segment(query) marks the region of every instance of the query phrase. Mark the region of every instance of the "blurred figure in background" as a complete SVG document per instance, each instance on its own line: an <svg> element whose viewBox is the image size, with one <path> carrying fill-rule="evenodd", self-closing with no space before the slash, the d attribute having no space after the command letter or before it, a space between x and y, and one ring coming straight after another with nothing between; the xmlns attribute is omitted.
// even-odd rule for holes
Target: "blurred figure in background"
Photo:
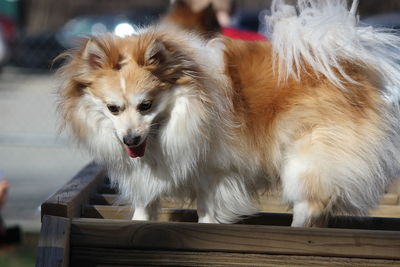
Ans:
<svg viewBox="0 0 400 267"><path fill-rule="evenodd" d="M7 195L8 189L10 185L8 181L5 179L4 175L0 170L0 245L4 244L4 240L5 242L7 232L5 227L3 219L1 215L1 211L4 206L6 202Z"/></svg>
<svg viewBox="0 0 400 267"><path fill-rule="evenodd" d="M240 39L250 41L266 40L266 37L254 31L239 29L231 26L234 14L235 14L236 10L234 2L230 0L172 0L170 9L162 19L163 22L173 23L185 29L197 31L201 35L206 38L212 38L221 33L226 36L236 39Z"/></svg>
<svg viewBox="0 0 400 267"><path fill-rule="evenodd" d="M221 32L221 27L219 22L217 18L217 15L212 4L208 1L174 0L176 1L171 1L171 5L169 10L164 16L161 21L174 24L186 30L195 31L205 38L212 38ZM224 0L221 2L225 2Z"/></svg>
<svg viewBox="0 0 400 267"><path fill-rule="evenodd" d="M0 249L5 250L11 249L14 247L9 245L20 243L21 239L21 232L19 227L17 226L6 228L3 219L1 215L1 211L4 206L6 203L7 195L10 184L5 178L4 174L0 171Z"/></svg>
<svg viewBox="0 0 400 267"><path fill-rule="evenodd" d="M7 56L7 48L5 39L4 39L2 34L0 34L0 71L2 67L6 60Z"/></svg>

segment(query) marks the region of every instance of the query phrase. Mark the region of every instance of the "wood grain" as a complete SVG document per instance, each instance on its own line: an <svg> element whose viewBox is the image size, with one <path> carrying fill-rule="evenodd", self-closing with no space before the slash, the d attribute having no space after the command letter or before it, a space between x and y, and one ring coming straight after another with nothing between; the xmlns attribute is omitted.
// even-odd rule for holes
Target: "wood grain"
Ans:
<svg viewBox="0 0 400 267"><path fill-rule="evenodd" d="M47 267L51 266L60 267L65 267L69 266L69 249L70 227L70 219L60 217L50 216L45 215L42 220L42 226L39 239L38 246L36 262L36 267Z"/></svg>
<svg viewBox="0 0 400 267"><path fill-rule="evenodd" d="M328 228L335 228L361 229L378 230L385 230L400 231L400 218L372 217L340 216L334 216L329 219ZM127 206L118 206L86 205L85 209L82 217L89 218L116 219L130 220L132 218L133 210ZM264 225L290 226L292 219L292 214L288 213L274 212L262 212L250 217L244 218L237 223L241 224ZM163 222L197 222L198 219L196 210L190 209L185 209L163 208L160 212L158 221Z"/></svg>
<svg viewBox="0 0 400 267"><path fill-rule="evenodd" d="M396 177L398 178L390 185L388 189L388 193L400 194L400 177Z"/></svg>
<svg viewBox="0 0 400 267"><path fill-rule="evenodd" d="M41 210L42 216L47 215L66 217L70 218L75 217L80 217L83 209L83 205L89 202L90 197L95 193L99 185L104 184L105 172L103 167L91 162L84 168L64 186L41 205Z"/></svg>
<svg viewBox="0 0 400 267"><path fill-rule="evenodd" d="M106 194L118 194L118 188L109 184L103 184L99 189L99 193Z"/></svg>
<svg viewBox="0 0 400 267"><path fill-rule="evenodd" d="M273 226L245 225L227 225L184 223L133 222L120 220L109 220L87 219L72 219L71 234L71 244L75 247L96 247L122 249L138 249L227 252L280 254L351 257L393 259L400 259L400 231L380 231L339 229L297 228Z"/></svg>
<svg viewBox="0 0 400 267"><path fill-rule="evenodd" d="M118 195L114 194L97 194L91 201L92 207L87 210L88 214L94 214L92 209L98 209L99 214L103 214L103 218L116 219L126 219L132 217L132 211L128 202L120 202L116 208L117 209L115 213L111 209L101 206L112 206L118 199ZM400 206L398 203L399 195L392 193L383 195L379 206L371 210L370 216L379 217L387 217L400 218ZM291 213L291 211L287 205L282 204L278 196L261 196L259 207L261 212L286 213ZM182 205L171 199L163 199L160 205L164 208L180 208L195 209L195 205ZM106 187L108 192L110 192L111 188ZM89 215L86 217L97 217L93 215ZM124 212L128 212L128 214L123 214ZM125 206L127 207L120 207Z"/></svg>
<svg viewBox="0 0 400 267"><path fill-rule="evenodd" d="M119 205L117 206L126 205L130 205L129 201L124 200L120 199L120 196L116 194L104 193L96 193L90 200L90 204L95 205Z"/></svg>
<svg viewBox="0 0 400 267"><path fill-rule="evenodd" d="M388 193L384 195L383 195L380 202L381 205L399 205L399 195L395 193Z"/></svg>
<svg viewBox="0 0 400 267"><path fill-rule="evenodd" d="M400 218L400 205L379 205L377 208L370 211L370 216L381 217L387 217Z"/></svg>
<svg viewBox="0 0 400 267"><path fill-rule="evenodd" d="M175 266L195 267L206 266L218 267L241 266L245 267L250 266L262 266L266 267L285 266L335 266L348 267L361 266L365 267L400 266L400 262L395 260L366 259L354 258L323 257L309 256L278 255L258 254L229 253L213 252L195 252L173 251L147 250L137 250L113 249L78 247L71 248L71 265L79 267L101 266L105 267L118 266Z"/></svg>

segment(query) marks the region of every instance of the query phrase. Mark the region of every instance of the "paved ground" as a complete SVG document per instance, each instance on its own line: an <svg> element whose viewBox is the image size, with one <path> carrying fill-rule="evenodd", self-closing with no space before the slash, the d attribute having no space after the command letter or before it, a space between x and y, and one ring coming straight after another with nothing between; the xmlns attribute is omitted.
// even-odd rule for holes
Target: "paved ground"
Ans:
<svg viewBox="0 0 400 267"><path fill-rule="evenodd" d="M5 69L0 76L0 170L4 172L11 185L8 201L2 213L7 224L19 223L26 230L38 229L40 225L40 220L38 208L43 201L65 183L82 167L90 161L90 157L69 145L68 139L65 135L57 133L56 97L55 93L57 86L56 78L49 74L42 74L22 73L16 69Z"/></svg>

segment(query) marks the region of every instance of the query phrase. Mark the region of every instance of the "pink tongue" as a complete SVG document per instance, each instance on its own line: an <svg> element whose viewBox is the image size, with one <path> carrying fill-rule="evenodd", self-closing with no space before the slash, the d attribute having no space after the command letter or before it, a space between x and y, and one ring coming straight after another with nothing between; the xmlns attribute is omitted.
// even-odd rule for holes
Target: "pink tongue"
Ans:
<svg viewBox="0 0 400 267"><path fill-rule="evenodd" d="M145 140L142 144L136 147L133 147L125 146L125 148L128 153L130 157L134 158L138 157L142 157L144 155L146 146L146 142Z"/></svg>

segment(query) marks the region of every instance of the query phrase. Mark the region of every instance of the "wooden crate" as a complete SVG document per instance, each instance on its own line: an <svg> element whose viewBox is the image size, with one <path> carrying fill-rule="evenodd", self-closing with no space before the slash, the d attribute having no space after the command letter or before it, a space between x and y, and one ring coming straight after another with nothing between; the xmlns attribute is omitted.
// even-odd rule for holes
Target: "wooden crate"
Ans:
<svg viewBox="0 0 400 267"><path fill-rule="evenodd" d="M275 197L263 199L261 208L263 212L233 225L219 224L198 224L195 210L188 208L177 209L175 204L169 200L164 200L159 222L146 222L130 221L133 211L124 203L114 204L117 197L116 190L109 186L103 167L91 163L61 189L42 204L42 226L38 249L37 266L204 266L386 266L400 266L400 213L397 188L391 191L383 197L381 205L371 213L376 217L364 217L360 218L339 216L331 219L328 228L289 228L292 215Z"/></svg>

